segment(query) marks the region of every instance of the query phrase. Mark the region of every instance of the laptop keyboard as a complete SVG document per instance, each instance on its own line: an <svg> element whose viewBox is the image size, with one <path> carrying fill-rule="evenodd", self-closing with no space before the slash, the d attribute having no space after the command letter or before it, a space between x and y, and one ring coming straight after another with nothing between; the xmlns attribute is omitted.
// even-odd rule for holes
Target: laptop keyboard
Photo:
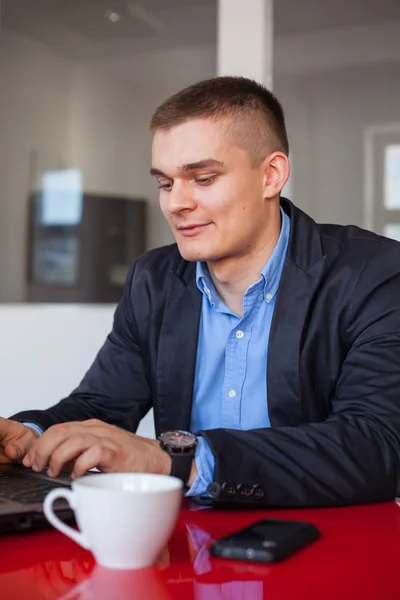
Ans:
<svg viewBox="0 0 400 600"><path fill-rule="evenodd" d="M0 471L0 499L16 501L23 504L42 503L48 492L57 487L64 486L58 481L47 480L36 477L23 476L19 477L14 474L10 474ZM69 487L67 484L65 487Z"/></svg>

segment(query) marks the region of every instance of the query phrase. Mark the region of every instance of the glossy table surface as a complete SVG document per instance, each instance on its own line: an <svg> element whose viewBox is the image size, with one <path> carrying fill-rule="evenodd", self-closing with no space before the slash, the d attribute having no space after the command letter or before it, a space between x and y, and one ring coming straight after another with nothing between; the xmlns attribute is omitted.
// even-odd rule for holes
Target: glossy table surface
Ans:
<svg viewBox="0 0 400 600"><path fill-rule="evenodd" d="M400 508L394 503L331 509L303 509L279 511L227 511L197 508L185 500L174 534L155 567L136 571L114 571L96 566L90 552L84 550L56 531L48 530L26 534L5 535L0 537L0 599L5 600L71 599L122 600L136 598L142 600L259 600L263 599L326 600L392 600L400 598ZM321 539L281 563L266 565L246 563L209 557L208 546L210 541L228 534L259 519L269 517L310 521L320 529Z"/></svg>

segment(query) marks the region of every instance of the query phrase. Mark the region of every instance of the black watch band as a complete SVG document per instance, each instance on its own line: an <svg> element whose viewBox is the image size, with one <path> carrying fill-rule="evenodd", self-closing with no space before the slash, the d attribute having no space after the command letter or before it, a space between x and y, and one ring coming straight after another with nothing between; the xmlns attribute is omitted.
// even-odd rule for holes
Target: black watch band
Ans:
<svg viewBox="0 0 400 600"><path fill-rule="evenodd" d="M178 478L182 480L185 485L186 485L189 479L191 471L193 458L194 458L194 452L171 452L170 454L172 463L170 475Z"/></svg>
<svg viewBox="0 0 400 600"><path fill-rule="evenodd" d="M190 432L181 430L170 430L160 434L159 439L160 447L170 455L171 459L171 468L170 475L179 478L186 485L190 477L197 439L195 435Z"/></svg>

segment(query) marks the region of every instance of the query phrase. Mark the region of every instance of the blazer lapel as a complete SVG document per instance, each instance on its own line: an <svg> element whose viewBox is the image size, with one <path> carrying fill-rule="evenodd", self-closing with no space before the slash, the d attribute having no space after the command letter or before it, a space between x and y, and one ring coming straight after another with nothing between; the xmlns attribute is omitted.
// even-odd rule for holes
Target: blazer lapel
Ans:
<svg viewBox="0 0 400 600"><path fill-rule="evenodd" d="M190 424L196 361L198 335L202 296L195 283L195 269L193 264L184 263L186 267L182 277L172 271L170 275L170 287L166 302L160 335L157 371L158 423L159 432L175 429L189 429Z"/></svg>
<svg viewBox="0 0 400 600"><path fill-rule="evenodd" d="M300 400L299 361L302 334L310 304L317 289L325 268L325 257L322 257L308 272L303 270L288 259L283 271L271 327L268 352L267 377L267 390L269 417L272 426L295 426L305 422L305 418Z"/></svg>

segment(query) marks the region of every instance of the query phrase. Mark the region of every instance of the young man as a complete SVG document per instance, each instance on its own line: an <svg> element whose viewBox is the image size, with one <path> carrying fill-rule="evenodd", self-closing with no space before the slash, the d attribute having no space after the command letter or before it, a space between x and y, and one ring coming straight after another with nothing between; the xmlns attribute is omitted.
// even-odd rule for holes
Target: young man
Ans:
<svg viewBox="0 0 400 600"><path fill-rule="evenodd" d="M138 258L131 267L123 296L116 311L113 329L80 386L69 397L46 411L28 411L0 421L0 443L7 458L39 470L49 465L49 475L56 475L65 463L72 463L74 477L95 466L104 471L145 471L177 474L188 484L190 495L209 495L216 505L293 506L332 506L394 499L398 489L400 446L400 244L357 228L318 224L279 195L289 175L288 144L282 108L274 96L260 85L244 78L222 77L195 84L165 101L156 111L150 123L154 136L151 172L160 187L160 206L172 229L178 245L156 249ZM132 433L152 405L160 441L144 439Z"/></svg>

